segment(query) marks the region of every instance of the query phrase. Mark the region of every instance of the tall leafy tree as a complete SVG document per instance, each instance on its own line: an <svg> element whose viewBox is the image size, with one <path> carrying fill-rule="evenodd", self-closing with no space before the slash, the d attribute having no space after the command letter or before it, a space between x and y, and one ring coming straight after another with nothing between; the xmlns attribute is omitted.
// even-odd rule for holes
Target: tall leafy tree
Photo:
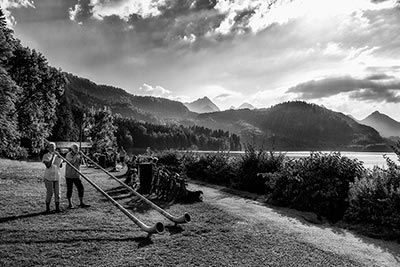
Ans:
<svg viewBox="0 0 400 267"><path fill-rule="evenodd" d="M66 82L64 75L61 71L49 66L46 59L42 54L21 45L18 39L13 37L13 31L7 27L6 20L3 12L0 8L0 59L2 90L2 101L9 104L3 106L7 113L2 112L3 125L6 125L6 119L8 125L14 125L10 128L15 133L14 136L19 137L19 145L27 148L32 152L37 152L43 145L44 138L49 136L56 121L56 108L58 104L58 100L62 94ZM7 115L11 107L14 115L11 117ZM10 94L10 88L14 88L12 94Z"/></svg>
<svg viewBox="0 0 400 267"><path fill-rule="evenodd" d="M17 115L15 111L15 104L17 97L21 90L15 83L3 68L0 67L0 154L13 158L23 156L23 152L18 150L19 144L19 139L20 135L18 129L18 124Z"/></svg>
<svg viewBox="0 0 400 267"><path fill-rule="evenodd" d="M5 16L2 10L0 8L0 65L4 67L7 67L8 61L11 56L12 56L12 52L16 43L16 41L13 37L13 31L7 27Z"/></svg>
<svg viewBox="0 0 400 267"><path fill-rule="evenodd" d="M21 145L28 148L33 152L37 152L43 145L43 140L49 136L56 121L56 108L58 104L58 100L62 94L65 83L65 79L62 72L47 65L47 61L43 55L35 51L18 45L9 61L9 69L8 71L13 79L22 89L20 96L16 105L16 111L18 115L18 120L19 130L21 134Z"/></svg>
<svg viewBox="0 0 400 267"><path fill-rule="evenodd" d="M89 112L85 117L83 127L88 130L88 134L91 139L93 143L93 149L99 152L109 147L115 147L117 146L115 134L117 128L114 122L114 117L112 114L110 109L105 107L104 109L96 110L92 108Z"/></svg>
<svg viewBox="0 0 400 267"><path fill-rule="evenodd" d="M71 99L70 99L65 92L64 95L60 98L59 103L56 110L56 114L57 120L53 128L52 135L48 138L51 140L75 141L79 141L80 135L80 125L81 127L80 121L78 121L79 118L83 118L84 113L83 109L73 103Z"/></svg>

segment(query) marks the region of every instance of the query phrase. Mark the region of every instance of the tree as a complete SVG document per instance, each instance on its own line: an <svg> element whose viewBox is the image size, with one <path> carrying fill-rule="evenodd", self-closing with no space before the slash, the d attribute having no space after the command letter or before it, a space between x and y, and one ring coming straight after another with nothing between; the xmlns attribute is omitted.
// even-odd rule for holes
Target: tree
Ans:
<svg viewBox="0 0 400 267"><path fill-rule="evenodd" d="M12 56L12 53L16 40L12 37L13 31L7 27L5 16L2 10L0 8L0 65L6 68L8 63L9 58Z"/></svg>
<svg viewBox="0 0 400 267"><path fill-rule="evenodd" d="M89 129L88 130L88 134L91 138L93 144L92 148L96 151L99 152L110 147L115 148L117 145L116 140L115 133L117 129L116 125L114 123L114 117L112 114L110 109L105 107L105 108L101 110L97 110L91 109L86 117L85 116L84 122L85 128Z"/></svg>
<svg viewBox="0 0 400 267"><path fill-rule="evenodd" d="M21 137L21 146L28 148L32 152L38 152L43 146L44 139L50 136L53 127L56 121L56 108L58 104L58 100L62 94L66 81L63 73L59 70L48 66L47 61L44 56L34 50L18 45L13 52L13 56L9 60L9 68L8 72L16 83L22 90L20 95L16 104L16 111L18 115L18 126Z"/></svg>
<svg viewBox="0 0 400 267"><path fill-rule="evenodd" d="M76 141L79 141L80 130L81 124L83 120L84 109L74 104L70 98L65 94L64 94L59 101L59 104L56 109L56 114L57 120L55 124L51 135L50 140ZM80 117L82 121L77 121Z"/></svg>
<svg viewBox="0 0 400 267"><path fill-rule="evenodd" d="M0 67L0 154L13 158L21 156L18 152L18 144L20 135L18 131L18 124L17 115L15 111L15 104L17 100L17 97L21 90L15 83L8 75L4 69Z"/></svg>

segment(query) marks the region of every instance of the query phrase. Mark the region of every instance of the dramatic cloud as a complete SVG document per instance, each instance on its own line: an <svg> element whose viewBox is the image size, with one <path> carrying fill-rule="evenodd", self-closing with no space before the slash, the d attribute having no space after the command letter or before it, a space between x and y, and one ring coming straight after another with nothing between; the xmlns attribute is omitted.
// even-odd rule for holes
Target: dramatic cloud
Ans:
<svg viewBox="0 0 400 267"><path fill-rule="evenodd" d="M289 89L287 92L299 94L299 98L308 100L334 96L343 93L350 93L351 98L362 100L372 100L380 102L396 103L400 103L400 80L391 78L383 81L380 79L371 80L371 76L364 79L358 79L348 76L343 77L335 77L318 80L314 80L303 83Z"/></svg>
<svg viewBox="0 0 400 267"><path fill-rule="evenodd" d="M348 110L356 105L359 116L369 113L361 111L377 106L386 108L385 112L396 116L400 111L387 102L397 101L397 89L393 88L400 76L400 13L397 1L351 0L182 0L41 0L35 2L35 8L24 8L10 9L18 23L15 27L15 34L23 43L44 53L51 64L99 83L117 86L135 94L150 94L175 99L184 99L189 102L201 97L207 96L223 109L249 102L258 107L264 107L303 96L316 103L340 110ZM332 88L321 92L301 91L287 93L288 88L294 88L309 81ZM169 93L154 86L150 89L142 84L158 85Z"/></svg>
<svg viewBox="0 0 400 267"><path fill-rule="evenodd" d="M92 16L92 10L91 1L89 0L78 0L78 3L73 6L75 7L70 7L69 10L69 16L70 20L75 21L79 23L81 23L84 21L85 21Z"/></svg>
<svg viewBox="0 0 400 267"><path fill-rule="evenodd" d="M383 74L374 74L367 77L366 78L366 79L371 80L382 80L393 79L396 77L394 76L393 76L382 73Z"/></svg>
<svg viewBox="0 0 400 267"><path fill-rule="evenodd" d="M17 23L15 19L14 16L11 15L11 11L10 10L19 8L23 7L28 8L34 8L34 2L31 0L1 0L0 2L0 6L4 13L7 20L8 25L11 26Z"/></svg>

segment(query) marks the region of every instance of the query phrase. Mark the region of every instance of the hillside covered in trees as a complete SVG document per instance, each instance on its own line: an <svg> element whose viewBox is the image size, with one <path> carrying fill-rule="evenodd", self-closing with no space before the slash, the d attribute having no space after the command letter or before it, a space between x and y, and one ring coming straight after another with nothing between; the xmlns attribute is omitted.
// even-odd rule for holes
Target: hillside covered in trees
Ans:
<svg viewBox="0 0 400 267"><path fill-rule="evenodd" d="M105 106L108 106L114 114L118 113L122 115L122 116L153 123L158 123L175 122L183 119L184 118L190 118L195 116L195 113L189 111L189 110L183 103L163 98L148 96L133 95L122 89L106 85L99 85L89 80L70 74L66 74L67 79L66 88L66 96L69 98L74 99L82 105L90 107L101 108Z"/></svg>
<svg viewBox="0 0 400 267"><path fill-rule="evenodd" d="M76 76L68 75L68 81L66 87L66 94L70 99L74 99L82 105L97 107L109 106L113 114L119 114L124 118L132 118L149 123L166 125L170 123L176 123L190 127L196 125L216 130L221 129L240 136L242 143L252 143L269 149L286 150L343 150L366 151L390 151L390 147L386 144L390 141L382 138L375 129L361 124L349 117L341 113L332 111L320 106L300 101L281 103L270 108L250 110L250 109L230 110L200 114L189 111L182 103L161 98L133 95L121 89L109 86L97 85L90 81Z"/></svg>
<svg viewBox="0 0 400 267"><path fill-rule="evenodd" d="M387 144L388 140L382 138L376 130L371 127L361 124L341 113L333 111L317 105L299 101L293 101L279 104L266 109L248 110L250 109L238 110L229 110L217 113L199 114L195 123L214 129L219 128L240 134L243 142L253 142L259 145L263 145L267 148L273 148L279 150L326 150L381 151L390 151L390 147Z"/></svg>

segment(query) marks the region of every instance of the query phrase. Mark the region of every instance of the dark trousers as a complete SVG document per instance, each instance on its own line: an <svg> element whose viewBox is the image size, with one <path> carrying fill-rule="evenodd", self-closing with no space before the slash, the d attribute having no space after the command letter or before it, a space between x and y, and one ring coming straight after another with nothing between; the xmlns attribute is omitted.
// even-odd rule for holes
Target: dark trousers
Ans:
<svg viewBox="0 0 400 267"><path fill-rule="evenodd" d="M66 178L67 192L67 197L69 200L72 196L73 188L74 183L78 191L78 195L80 198L83 197L84 193L84 188L82 183L80 179L78 178Z"/></svg>

